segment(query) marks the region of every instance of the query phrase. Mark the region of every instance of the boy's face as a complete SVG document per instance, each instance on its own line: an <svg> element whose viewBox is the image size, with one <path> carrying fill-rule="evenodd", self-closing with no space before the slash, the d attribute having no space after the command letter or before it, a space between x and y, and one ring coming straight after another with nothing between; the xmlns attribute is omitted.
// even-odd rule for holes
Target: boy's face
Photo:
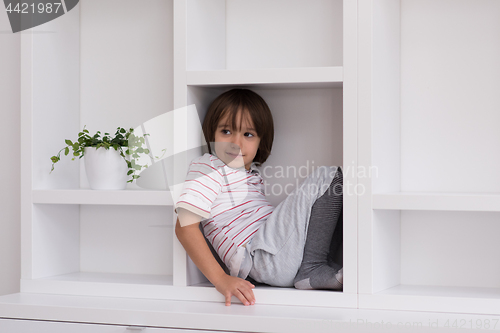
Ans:
<svg viewBox="0 0 500 333"><path fill-rule="evenodd" d="M236 124L242 124L240 129L233 129L228 121L230 114L226 114L219 122L215 134L215 150L216 156L222 160L227 166L234 168L241 168L244 166L248 171L256 155L260 142L260 138L258 137L252 121L249 116L243 116L243 121L241 122L242 113L240 110L236 116Z"/></svg>

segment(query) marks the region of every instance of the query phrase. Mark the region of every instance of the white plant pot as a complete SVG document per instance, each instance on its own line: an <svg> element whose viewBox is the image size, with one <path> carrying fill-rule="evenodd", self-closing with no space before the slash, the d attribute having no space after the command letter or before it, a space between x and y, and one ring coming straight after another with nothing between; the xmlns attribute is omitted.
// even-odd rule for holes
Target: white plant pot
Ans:
<svg viewBox="0 0 500 333"><path fill-rule="evenodd" d="M98 190L123 190L126 188L127 182L130 176L127 176L128 169L127 164L119 152L111 148L107 150L102 147L98 149L91 147L85 147L84 160L86 173L91 189Z"/></svg>

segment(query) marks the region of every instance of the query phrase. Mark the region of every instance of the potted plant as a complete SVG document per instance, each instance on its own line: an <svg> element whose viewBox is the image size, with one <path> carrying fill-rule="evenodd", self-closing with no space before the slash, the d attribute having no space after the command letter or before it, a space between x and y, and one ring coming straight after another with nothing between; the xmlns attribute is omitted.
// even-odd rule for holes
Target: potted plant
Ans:
<svg viewBox="0 0 500 333"><path fill-rule="evenodd" d="M102 190L116 190L125 189L127 182L132 182L140 176L137 173L148 166L136 163L142 154L149 154L149 150L143 147L145 143L145 135L140 136L136 136L133 129L125 130L124 128L118 127L115 134L112 137L108 132L101 136L101 132L97 131L92 137L84 126L83 131L79 132L77 141L73 142L68 139L65 140L66 146L61 149L57 155L51 157L52 164L51 173L54 169L54 165L61 159L61 154L63 151L65 156L69 155L72 149L73 160L78 157L80 159L85 156L84 162L87 176L91 188Z"/></svg>

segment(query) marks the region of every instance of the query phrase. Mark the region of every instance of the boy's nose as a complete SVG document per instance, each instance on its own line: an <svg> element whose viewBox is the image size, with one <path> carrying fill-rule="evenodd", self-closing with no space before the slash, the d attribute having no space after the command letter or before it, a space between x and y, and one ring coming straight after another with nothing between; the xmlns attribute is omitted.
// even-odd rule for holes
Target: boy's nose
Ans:
<svg viewBox="0 0 500 333"><path fill-rule="evenodd" d="M233 136L232 141L232 148L235 149L241 149L241 140L238 135L234 135L236 136Z"/></svg>

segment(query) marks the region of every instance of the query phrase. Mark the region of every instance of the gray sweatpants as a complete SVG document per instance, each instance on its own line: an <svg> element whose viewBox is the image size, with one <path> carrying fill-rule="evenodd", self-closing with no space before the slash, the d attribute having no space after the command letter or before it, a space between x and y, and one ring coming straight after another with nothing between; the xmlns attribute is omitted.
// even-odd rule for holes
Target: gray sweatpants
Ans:
<svg viewBox="0 0 500 333"><path fill-rule="evenodd" d="M322 166L313 171L293 193L277 206L267 220L259 229L251 241L246 247L253 261L253 265L250 271L249 276L256 281L279 287L293 287L293 281L302 262L304 247L306 239L311 209L316 200L324 194L329 187L337 171L337 166L326 167Z"/></svg>

